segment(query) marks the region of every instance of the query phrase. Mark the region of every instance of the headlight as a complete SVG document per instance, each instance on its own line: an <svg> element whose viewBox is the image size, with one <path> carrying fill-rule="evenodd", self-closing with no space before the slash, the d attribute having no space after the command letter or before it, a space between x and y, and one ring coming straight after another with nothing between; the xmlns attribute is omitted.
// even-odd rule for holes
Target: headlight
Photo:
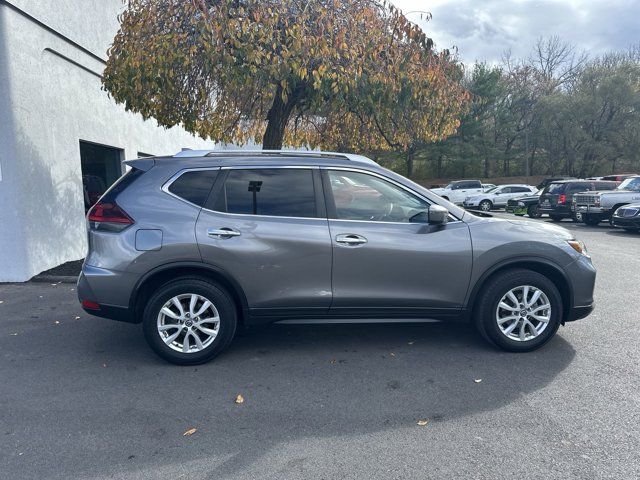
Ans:
<svg viewBox="0 0 640 480"><path fill-rule="evenodd" d="M588 254L586 246L582 241L574 240L570 240L566 242L577 252L587 257L588 258L590 258L589 254Z"/></svg>
<svg viewBox="0 0 640 480"><path fill-rule="evenodd" d="M522 202L518 202L517 206L518 205L519 207L523 207L526 205Z"/></svg>

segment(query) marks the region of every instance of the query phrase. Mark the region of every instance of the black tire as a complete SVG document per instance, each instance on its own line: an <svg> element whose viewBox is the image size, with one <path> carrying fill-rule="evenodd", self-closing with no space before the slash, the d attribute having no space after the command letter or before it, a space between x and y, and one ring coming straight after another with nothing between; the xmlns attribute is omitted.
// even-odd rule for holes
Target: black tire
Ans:
<svg viewBox="0 0 640 480"><path fill-rule="evenodd" d="M555 222L559 222L562 221L563 217L561 216L551 214L549 215L551 219L551 220Z"/></svg>
<svg viewBox="0 0 640 480"><path fill-rule="evenodd" d="M562 298L557 288L550 279L539 273L524 269L513 269L501 272L490 278L483 287L478 297L474 311L474 321L478 330L487 341L501 349L512 352L526 352L536 350L548 342L555 334L561 322L563 309ZM499 303L504 295L512 289L524 285L529 285L542 290L549 300L551 305L550 319L545 329L535 338L525 341L519 341L510 339L501 331L496 319L496 313Z"/></svg>
<svg viewBox="0 0 640 480"><path fill-rule="evenodd" d="M602 219L600 216L596 215L583 214L582 216L582 220L586 225L593 226L598 226Z"/></svg>
<svg viewBox="0 0 640 480"><path fill-rule="evenodd" d="M639 229L637 228L625 228L623 229L627 231L627 232L634 233L638 233Z"/></svg>
<svg viewBox="0 0 640 480"><path fill-rule="evenodd" d="M493 207L493 205L491 201L489 200L484 200L479 203L479 210L483 211L484 212L490 212Z"/></svg>
<svg viewBox="0 0 640 480"><path fill-rule="evenodd" d="M179 365L195 365L204 363L211 360L229 346L234 336L237 325L237 313L236 306L232 297L223 287L211 281L195 277L183 277L172 281L159 287L146 304L143 316L143 329L146 341L155 353L168 362ZM196 294L206 298L215 306L220 318L218 333L210 344L200 351L191 353L183 353L172 349L165 343L158 332L157 321L160 311L164 304L172 298L182 294Z"/></svg>
<svg viewBox="0 0 640 480"><path fill-rule="evenodd" d="M527 213L530 218L539 218L542 216L538 209L538 205L530 205L527 210Z"/></svg>

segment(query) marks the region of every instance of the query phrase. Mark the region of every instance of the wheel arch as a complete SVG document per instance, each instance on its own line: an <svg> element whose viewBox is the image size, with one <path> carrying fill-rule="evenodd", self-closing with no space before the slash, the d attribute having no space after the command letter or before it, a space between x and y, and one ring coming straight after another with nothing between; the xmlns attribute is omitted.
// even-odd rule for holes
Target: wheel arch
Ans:
<svg viewBox="0 0 640 480"><path fill-rule="evenodd" d="M210 264L195 262L176 262L157 267L143 275L134 287L129 303L129 307L133 314L137 324L142 321L142 314L146 300L161 286L174 279L181 277L198 277L217 282L229 291L233 299L237 309L239 323L243 325L248 314L248 303L244 291L236 280L224 270Z"/></svg>
<svg viewBox="0 0 640 480"><path fill-rule="evenodd" d="M535 257L520 257L503 261L493 266L482 274L472 289L467 303L469 314L473 316L479 296L482 289L490 279L505 271L515 269L525 269L537 272L545 276L551 280L559 291L563 301L563 315L562 324L564 324L573 306L573 290L571 284L562 268L552 261L545 258Z"/></svg>

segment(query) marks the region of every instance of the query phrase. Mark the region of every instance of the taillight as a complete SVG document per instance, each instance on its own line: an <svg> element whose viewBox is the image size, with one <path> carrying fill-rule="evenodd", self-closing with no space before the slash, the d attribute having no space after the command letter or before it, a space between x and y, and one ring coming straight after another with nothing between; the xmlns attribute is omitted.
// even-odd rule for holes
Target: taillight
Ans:
<svg viewBox="0 0 640 480"><path fill-rule="evenodd" d="M566 202L566 195L564 194L560 194L558 198L558 203L561 204L565 204Z"/></svg>
<svg viewBox="0 0 640 480"><path fill-rule="evenodd" d="M115 231L119 231L123 230L134 223L133 219L118 205L114 202L106 202L101 200L91 208L88 215L88 219L92 228Z"/></svg>

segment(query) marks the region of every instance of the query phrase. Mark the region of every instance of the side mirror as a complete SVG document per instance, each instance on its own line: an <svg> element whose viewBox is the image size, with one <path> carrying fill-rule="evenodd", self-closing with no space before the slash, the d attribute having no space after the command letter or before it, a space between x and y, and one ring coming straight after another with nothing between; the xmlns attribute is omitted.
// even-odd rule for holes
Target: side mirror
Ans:
<svg viewBox="0 0 640 480"><path fill-rule="evenodd" d="M439 205L430 205L428 212L428 223L431 225L438 225L442 226L446 224L448 220L449 212L446 208Z"/></svg>

